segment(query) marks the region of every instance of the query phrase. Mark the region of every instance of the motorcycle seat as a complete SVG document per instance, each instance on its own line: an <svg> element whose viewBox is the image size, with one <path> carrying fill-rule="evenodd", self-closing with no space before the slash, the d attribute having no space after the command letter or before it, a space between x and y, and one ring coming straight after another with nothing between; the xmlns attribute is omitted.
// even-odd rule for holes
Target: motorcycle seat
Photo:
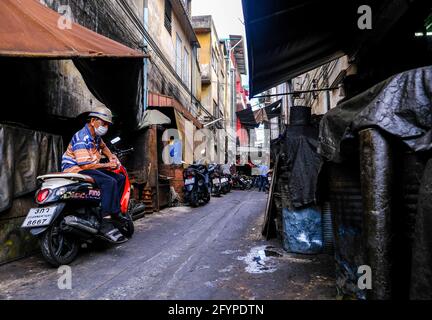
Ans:
<svg viewBox="0 0 432 320"><path fill-rule="evenodd" d="M54 179L65 179L83 182L86 182L94 184L95 180L90 176L77 173L53 173L41 176L40 176L36 179L43 182L47 180Z"/></svg>

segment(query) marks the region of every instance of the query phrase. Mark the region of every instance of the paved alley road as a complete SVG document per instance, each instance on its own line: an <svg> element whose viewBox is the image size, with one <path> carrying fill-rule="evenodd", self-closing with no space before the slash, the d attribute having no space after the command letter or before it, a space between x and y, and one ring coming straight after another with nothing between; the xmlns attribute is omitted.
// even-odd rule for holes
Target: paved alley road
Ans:
<svg viewBox="0 0 432 320"><path fill-rule="evenodd" d="M213 198L209 205L195 209L184 207L167 209L157 214L150 215L136 222L136 233L129 242L117 247L95 250L85 250L72 265L72 290L59 290L57 284L59 273L47 265L39 255L0 267L0 299L333 299L335 295L332 259L327 255L309 256L283 254L278 241L270 242L263 240L260 233L266 202L265 193L236 191L221 198Z"/></svg>

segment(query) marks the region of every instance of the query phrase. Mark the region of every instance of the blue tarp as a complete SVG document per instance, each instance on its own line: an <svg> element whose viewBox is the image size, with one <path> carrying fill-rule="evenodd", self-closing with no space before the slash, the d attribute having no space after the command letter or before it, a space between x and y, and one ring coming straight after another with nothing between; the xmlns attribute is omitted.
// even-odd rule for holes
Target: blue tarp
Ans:
<svg viewBox="0 0 432 320"><path fill-rule="evenodd" d="M282 213L283 217L283 245L285 250L292 253L311 254L322 253L323 243L321 212L312 207L303 209L299 209L294 211L284 208Z"/></svg>

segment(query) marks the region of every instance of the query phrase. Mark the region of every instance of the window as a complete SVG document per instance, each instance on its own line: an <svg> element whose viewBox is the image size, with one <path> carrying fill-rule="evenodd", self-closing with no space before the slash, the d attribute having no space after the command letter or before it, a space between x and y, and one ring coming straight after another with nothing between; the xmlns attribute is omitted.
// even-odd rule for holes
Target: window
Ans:
<svg viewBox="0 0 432 320"><path fill-rule="evenodd" d="M217 53L213 50L215 49L212 49L212 53L211 60L212 66L216 73L217 73L217 66L218 62L216 54Z"/></svg>
<svg viewBox="0 0 432 320"><path fill-rule="evenodd" d="M172 33L172 6L170 1L169 0L165 0L165 16L164 23L165 27L170 34Z"/></svg>
<svg viewBox="0 0 432 320"><path fill-rule="evenodd" d="M178 75L181 77L182 69L182 50L183 46L182 45L182 41L179 35L177 33L176 46L176 64L175 68Z"/></svg>
<svg viewBox="0 0 432 320"><path fill-rule="evenodd" d="M188 87L189 89L190 85L190 72L189 53L186 48L184 48L183 63L183 70L182 75L183 81Z"/></svg>

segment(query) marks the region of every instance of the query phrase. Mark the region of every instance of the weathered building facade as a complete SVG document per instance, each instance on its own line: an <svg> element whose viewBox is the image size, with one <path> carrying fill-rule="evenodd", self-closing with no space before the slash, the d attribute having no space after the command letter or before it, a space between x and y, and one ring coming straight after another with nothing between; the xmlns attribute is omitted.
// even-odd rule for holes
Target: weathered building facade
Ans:
<svg viewBox="0 0 432 320"><path fill-rule="evenodd" d="M220 41L213 20L211 16L197 16L192 18L193 26L200 44L199 56L199 60L202 72L202 102L206 109L213 117L213 119L225 118L227 99L226 93L227 91L227 78L226 49L225 42ZM218 123L218 127L221 127L222 123ZM206 119L211 121L211 118Z"/></svg>
<svg viewBox="0 0 432 320"><path fill-rule="evenodd" d="M293 90L300 92L309 91L309 92L297 94L293 98L296 104L311 107L313 114L321 115L326 113L345 97L345 94L343 82L346 77L355 74L356 70L355 65L350 63L347 56L342 57L334 60L291 80ZM313 91L315 90L324 90L322 91Z"/></svg>

